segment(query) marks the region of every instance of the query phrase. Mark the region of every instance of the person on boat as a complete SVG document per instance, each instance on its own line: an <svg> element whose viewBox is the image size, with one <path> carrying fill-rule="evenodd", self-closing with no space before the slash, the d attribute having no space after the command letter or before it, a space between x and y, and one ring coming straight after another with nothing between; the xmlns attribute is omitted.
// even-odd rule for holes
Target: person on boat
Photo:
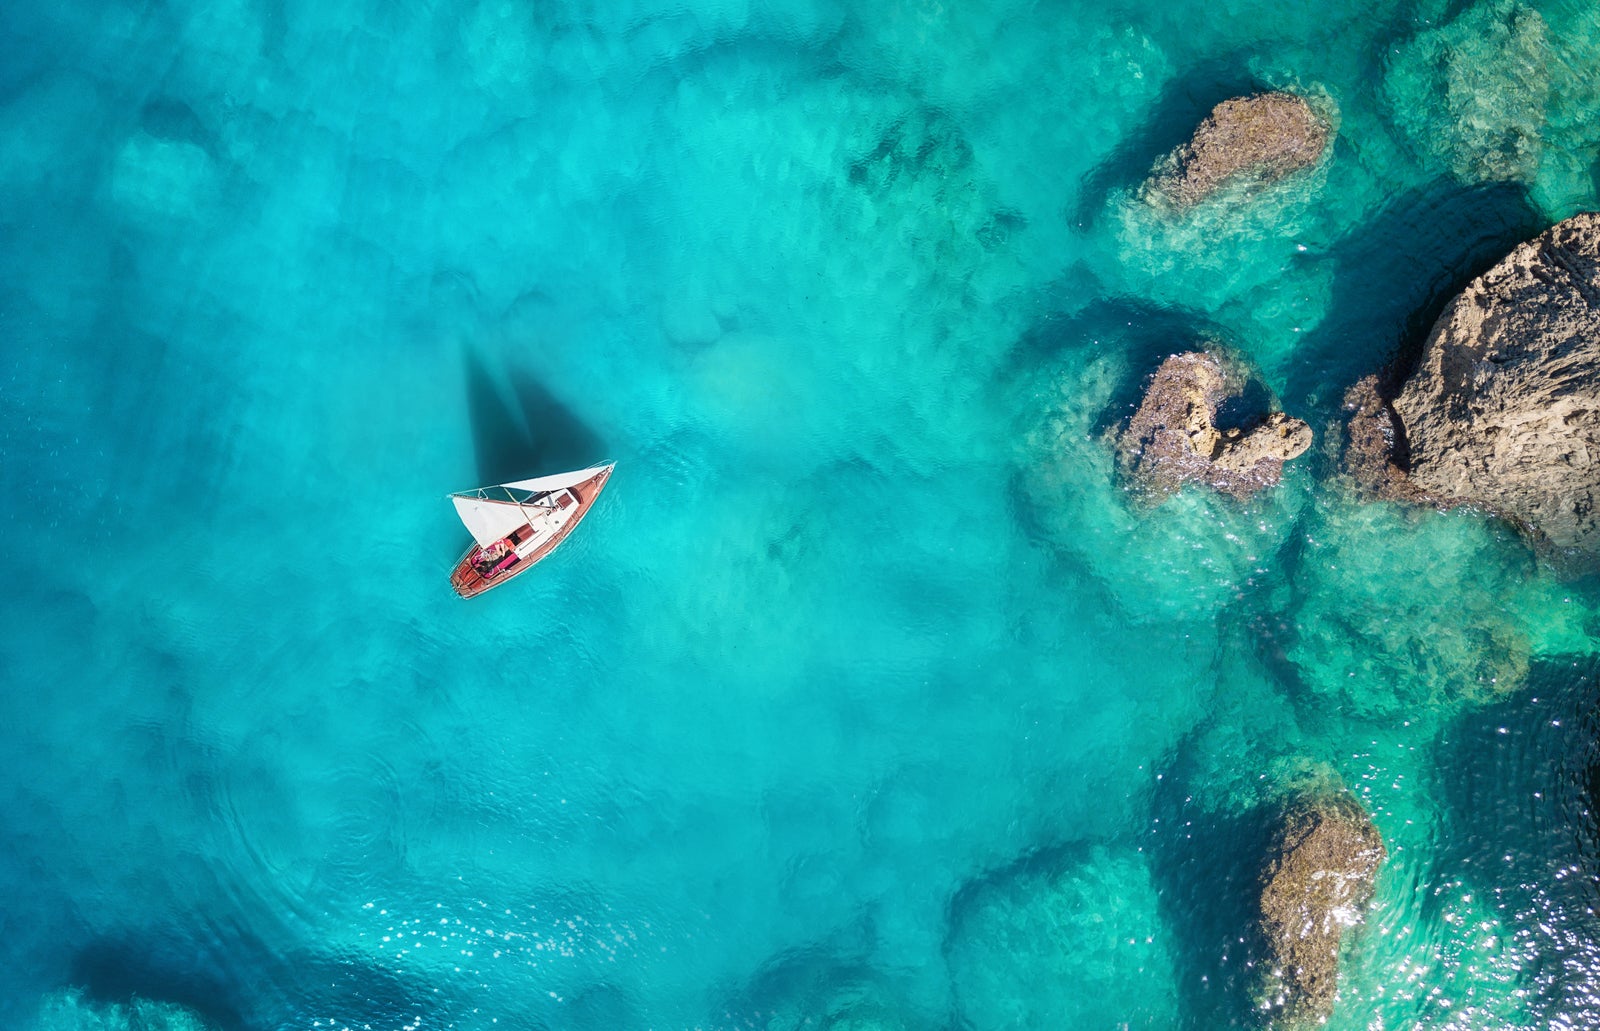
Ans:
<svg viewBox="0 0 1600 1031"><path fill-rule="evenodd" d="M478 555L473 562L474 568L480 576L487 576L493 572L497 562L504 558L508 550L508 545L505 540L501 540L486 548L481 548Z"/></svg>

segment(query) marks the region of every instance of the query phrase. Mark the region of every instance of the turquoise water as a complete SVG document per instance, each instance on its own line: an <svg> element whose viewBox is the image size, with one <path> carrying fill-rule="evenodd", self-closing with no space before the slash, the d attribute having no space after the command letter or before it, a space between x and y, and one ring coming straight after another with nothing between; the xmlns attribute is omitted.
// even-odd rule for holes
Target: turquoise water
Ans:
<svg viewBox="0 0 1600 1031"><path fill-rule="evenodd" d="M0 473L10 604L0 626L0 1023L33 1031L72 1029L1084 1029L1253 1027L1246 897L1267 805L1305 778L1343 780L1371 810L1390 851L1364 931L1348 939L1334 1028L1593 1028L1600 1020L1595 828L1589 810L1600 584L1556 580L1508 530L1474 515L1358 505L1323 439L1275 492L1247 505L1188 492L1153 510L1128 503L1104 439L1162 355L1212 338L1248 357L1284 408L1326 431L1345 387L1423 331L1449 296L1523 238L1600 200L1600 14L1587 2L961 4L384 2L81 3L0 10ZM1131 198L1146 170L1219 100L1261 86L1297 88L1337 115L1337 137L1324 163L1250 201L1163 223ZM554 558L504 590L462 604L445 580L466 539L444 493L606 458L619 470L590 520Z"/></svg>

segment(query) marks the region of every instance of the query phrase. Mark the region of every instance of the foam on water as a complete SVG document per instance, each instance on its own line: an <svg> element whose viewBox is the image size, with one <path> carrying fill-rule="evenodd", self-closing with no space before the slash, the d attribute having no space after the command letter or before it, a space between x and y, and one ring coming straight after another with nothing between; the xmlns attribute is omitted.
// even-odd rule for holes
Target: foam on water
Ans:
<svg viewBox="0 0 1600 1031"><path fill-rule="evenodd" d="M1269 805L1298 783L1343 780L1368 805L1390 848L1366 929L1349 939L1335 1027L1579 1027L1594 1021L1593 654L1600 616L1596 585L1556 581L1508 530L1475 515L1361 506L1321 446L1248 505L1189 491L1151 508L1124 493L1107 440L1162 355L1216 340L1260 372L1263 393L1331 439L1343 388L1417 336L1464 281L1545 224L1596 203L1594 65L1600 18L1577 0L1224 5L655 4L107 3L0 11L0 282L0 437L13 617L0 622L0 813L5 813L0 1020L33 1028L624 1028L1225 1027L1250 1023L1249 896ZM1138 182L1222 98L1269 85L1308 93L1338 128L1320 165L1244 201L1222 198L1174 225L1137 199ZM444 492L610 457L620 465L593 519L539 571L466 606L443 580L464 539Z"/></svg>

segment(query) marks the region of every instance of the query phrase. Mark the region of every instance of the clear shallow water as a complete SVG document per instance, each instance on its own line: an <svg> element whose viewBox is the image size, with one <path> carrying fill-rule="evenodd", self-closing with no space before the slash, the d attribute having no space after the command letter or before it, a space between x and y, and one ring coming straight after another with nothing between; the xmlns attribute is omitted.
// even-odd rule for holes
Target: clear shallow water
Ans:
<svg viewBox="0 0 1600 1031"><path fill-rule="evenodd" d="M0 623L3 920L0 1018L37 1031L192 1022L174 1004L221 1028L1215 1028L1251 1022L1240 920L1266 799L1298 777L1338 775L1364 798L1390 847L1366 931L1349 946L1336 1028L1591 1027L1600 1016L1589 787L1600 591L1553 579L1509 533L1478 518L1354 505L1327 453L1308 454L1276 493L1248 506L1188 494L1152 511L1126 504L1102 440L1161 355L1213 336L1249 356L1288 411L1328 425L1344 387L1426 326L1448 296L1525 236L1596 201L1597 17L1587 4L1217 5L743 5L238 3L77 5L69 13L0 13L0 376L8 617ZM1329 161L1249 204L1164 225L1128 200L1144 171L1217 101L1259 83L1317 94L1340 124ZM539 572L466 606L444 582L464 539L444 492L604 456L620 469L594 519Z"/></svg>

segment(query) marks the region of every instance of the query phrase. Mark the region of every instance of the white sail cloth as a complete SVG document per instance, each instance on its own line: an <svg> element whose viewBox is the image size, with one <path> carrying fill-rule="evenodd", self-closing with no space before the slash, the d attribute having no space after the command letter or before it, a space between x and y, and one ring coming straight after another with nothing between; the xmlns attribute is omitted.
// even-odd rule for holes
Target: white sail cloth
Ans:
<svg viewBox="0 0 1600 1031"><path fill-rule="evenodd" d="M452 499L460 519L481 547L487 547L504 538L516 529L528 523L528 518L518 506L508 501L497 501L469 496L454 495Z"/></svg>

